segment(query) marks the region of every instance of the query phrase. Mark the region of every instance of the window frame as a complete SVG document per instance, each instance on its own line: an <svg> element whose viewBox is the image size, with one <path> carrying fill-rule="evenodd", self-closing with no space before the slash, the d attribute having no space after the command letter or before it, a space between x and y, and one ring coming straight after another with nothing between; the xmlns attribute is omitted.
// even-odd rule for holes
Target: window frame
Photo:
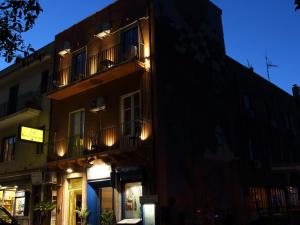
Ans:
<svg viewBox="0 0 300 225"><path fill-rule="evenodd" d="M16 145L17 141L17 137L16 135L12 135L10 136L4 137L2 140L2 145L0 157L0 162L5 162L14 161L15 159ZM15 141L13 145L13 152L11 158L13 159L7 160L5 160L4 157L5 141L10 139L13 138L14 138L14 142Z"/></svg>

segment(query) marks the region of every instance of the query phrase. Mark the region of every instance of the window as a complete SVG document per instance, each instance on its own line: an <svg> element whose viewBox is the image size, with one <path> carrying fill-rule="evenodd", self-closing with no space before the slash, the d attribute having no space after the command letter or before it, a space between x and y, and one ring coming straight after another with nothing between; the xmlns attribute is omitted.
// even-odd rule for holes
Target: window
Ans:
<svg viewBox="0 0 300 225"><path fill-rule="evenodd" d="M137 182L133 183L127 183L125 184L124 193L124 215L126 219L141 218L141 209L140 198L142 195L142 186L140 182Z"/></svg>
<svg viewBox="0 0 300 225"><path fill-rule="evenodd" d="M43 72L42 73L41 78L40 93L43 94L47 92L48 88L49 70L48 72L48 70Z"/></svg>
<svg viewBox="0 0 300 225"><path fill-rule="evenodd" d="M19 85L14 85L16 86L11 87L9 91L8 109L8 113L11 114L16 112L17 110L18 95L19 89Z"/></svg>
<svg viewBox="0 0 300 225"><path fill-rule="evenodd" d="M129 59L133 57L136 57L138 52L138 27L134 27L122 33L122 50L124 58L125 59Z"/></svg>
<svg viewBox="0 0 300 225"><path fill-rule="evenodd" d="M139 137L141 132L141 123L140 119L141 115L140 98L140 92L138 91L124 96L121 99L121 110L122 116L121 114L122 122L122 127L123 135L126 136L132 136Z"/></svg>
<svg viewBox="0 0 300 225"><path fill-rule="evenodd" d="M14 136L10 137L8 137L3 139L3 144L1 154L1 160L4 161L9 161L14 160L15 148L16 141L16 137Z"/></svg>
<svg viewBox="0 0 300 225"><path fill-rule="evenodd" d="M84 78L86 73L86 52L85 50L73 55L72 64L72 70L71 81L75 81Z"/></svg>
<svg viewBox="0 0 300 225"><path fill-rule="evenodd" d="M69 118L69 142L68 149L72 151L72 155L76 156L76 154L80 154L82 152L80 152L83 148L84 128L85 113L84 110L78 110L80 111L71 112Z"/></svg>

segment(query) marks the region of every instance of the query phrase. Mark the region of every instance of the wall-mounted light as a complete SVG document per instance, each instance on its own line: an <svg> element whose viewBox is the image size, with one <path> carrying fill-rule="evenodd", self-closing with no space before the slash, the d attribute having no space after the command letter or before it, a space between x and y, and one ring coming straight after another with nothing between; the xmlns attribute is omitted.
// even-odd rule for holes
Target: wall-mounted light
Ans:
<svg viewBox="0 0 300 225"><path fill-rule="evenodd" d="M70 174L71 173L73 173L73 169L71 168L69 168L65 171Z"/></svg>
<svg viewBox="0 0 300 225"><path fill-rule="evenodd" d="M106 22L107 23L102 23L99 27L96 34L94 35L97 37L101 39L102 39L107 36L111 33L111 24Z"/></svg>
<svg viewBox="0 0 300 225"><path fill-rule="evenodd" d="M63 57L64 56L67 54L69 54L71 50L71 46L70 42L66 41L65 41L62 46L58 53L59 55Z"/></svg>

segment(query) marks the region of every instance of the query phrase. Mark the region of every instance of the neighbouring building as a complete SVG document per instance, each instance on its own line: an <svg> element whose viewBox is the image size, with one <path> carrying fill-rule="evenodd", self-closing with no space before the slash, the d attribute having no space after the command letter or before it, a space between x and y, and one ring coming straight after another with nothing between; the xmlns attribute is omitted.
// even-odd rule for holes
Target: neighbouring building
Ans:
<svg viewBox="0 0 300 225"><path fill-rule="evenodd" d="M49 44L23 60L8 67L0 72L0 156L0 205L6 208L17 220L20 225L39 224L39 220L38 216L33 210L36 204L40 203L43 193L43 178L47 163L47 146L44 141L48 139L50 102L47 96L48 85L53 66L52 62L53 44Z"/></svg>

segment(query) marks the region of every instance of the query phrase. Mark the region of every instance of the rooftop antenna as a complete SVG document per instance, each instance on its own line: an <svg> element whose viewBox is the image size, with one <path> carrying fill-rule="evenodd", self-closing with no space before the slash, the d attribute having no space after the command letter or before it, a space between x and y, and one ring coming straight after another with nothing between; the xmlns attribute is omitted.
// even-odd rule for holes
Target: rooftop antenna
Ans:
<svg viewBox="0 0 300 225"><path fill-rule="evenodd" d="M253 65L250 63L248 59L247 58L247 62L248 66L247 64L248 69L252 70L253 72L254 68Z"/></svg>
<svg viewBox="0 0 300 225"><path fill-rule="evenodd" d="M270 82L270 68L273 67L278 67L278 65L273 64L270 59L266 56L265 59L266 60L267 74L268 79Z"/></svg>

